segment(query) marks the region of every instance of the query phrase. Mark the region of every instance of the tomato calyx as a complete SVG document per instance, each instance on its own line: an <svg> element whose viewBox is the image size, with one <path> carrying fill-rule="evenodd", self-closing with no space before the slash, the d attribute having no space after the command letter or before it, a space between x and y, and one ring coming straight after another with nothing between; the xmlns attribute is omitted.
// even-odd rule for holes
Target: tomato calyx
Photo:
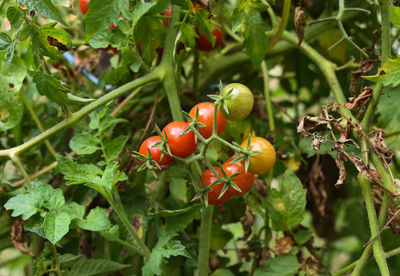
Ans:
<svg viewBox="0 0 400 276"><path fill-rule="evenodd" d="M194 118L188 113L184 111L182 111L183 114L188 121L189 123L188 128L183 132L181 136L191 131L193 131L195 134L195 138L196 144L199 137L204 143L203 137L199 132L199 128L201 127L205 127L206 125L200 122L199 119L199 109L196 109L195 117Z"/></svg>
<svg viewBox="0 0 400 276"><path fill-rule="evenodd" d="M239 149L237 151L240 153L234 160L230 162L232 164L237 162L241 162L244 160L245 173L246 172L247 173L251 158L252 157L260 154L262 152L258 151L252 151L251 148L251 143L250 143L252 135L250 134L247 139L247 144L246 148L243 148L242 146L235 142L231 142Z"/></svg>
<svg viewBox="0 0 400 276"><path fill-rule="evenodd" d="M150 149L146 149L148 150L147 154L149 154L146 156L134 150L132 156L137 159L141 161L143 163L138 167L137 171L139 172L142 171L146 169L150 170L153 172L155 171L153 170L160 171L169 167L169 165L165 165L161 166L154 160ZM155 145L154 143L153 147L157 147L156 143Z"/></svg>

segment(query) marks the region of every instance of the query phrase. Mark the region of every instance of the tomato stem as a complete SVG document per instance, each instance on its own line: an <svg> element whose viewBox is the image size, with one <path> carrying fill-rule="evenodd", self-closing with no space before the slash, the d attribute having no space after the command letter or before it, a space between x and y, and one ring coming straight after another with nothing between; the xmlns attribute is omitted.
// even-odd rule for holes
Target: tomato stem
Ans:
<svg viewBox="0 0 400 276"><path fill-rule="evenodd" d="M203 207L201 217L200 235L199 239L199 243L198 268L198 272L197 276L208 276L209 258L210 241L211 231L212 222L213 208L215 206L209 205L207 207Z"/></svg>

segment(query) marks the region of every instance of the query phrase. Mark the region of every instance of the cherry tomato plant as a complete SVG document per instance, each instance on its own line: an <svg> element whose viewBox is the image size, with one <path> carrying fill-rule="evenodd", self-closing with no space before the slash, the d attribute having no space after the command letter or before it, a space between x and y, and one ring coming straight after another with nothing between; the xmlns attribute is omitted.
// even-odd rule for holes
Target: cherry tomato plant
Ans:
<svg viewBox="0 0 400 276"><path fill-rule="evenodd" d="M398 275L400 265L399 144L400 132L398 101L399 50L400 6L398 1L293 1L287 0L191 1L73 0L69 1L5 0L0 2L0 219L0 275L7 275L275 275Z"/></svg>

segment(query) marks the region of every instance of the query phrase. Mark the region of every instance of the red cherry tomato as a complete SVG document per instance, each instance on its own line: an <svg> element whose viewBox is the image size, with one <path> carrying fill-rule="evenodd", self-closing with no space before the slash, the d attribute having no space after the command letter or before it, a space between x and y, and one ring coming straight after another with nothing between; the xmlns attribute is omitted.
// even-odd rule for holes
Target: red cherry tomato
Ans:
<svg viewBox="0 0 400 276"><path fill-rule="evenodd" d="M235 159L231 158L222 165L223 170L224 170L228 177L232 176L233 174L240 173L233 180L234 183L240 188L242 192L240 192L235 189L231 186L229 187L227 192L231 195L233 195L238 196L243 195L250 191L251 187L253 186L254 180L254 175L248 171L246 174L245 168L241 162L237 162L232 164L229 163Z"/></svg>
<svg viewBox="0 0 400 276"><path fill-rule="evenodd" d="M83 15L85 15L89 9L89 6L88 8L87 3L91 0L79 0L79 8Z"/></svg>
<svg viewBox="0 0 400 276"><path fill-rule="evenodd" d="M204 103L200 103L193 107L189 113L194 119L196 115L196 110L198 109L199 114L198 118L200 123L202 123L206 126L199 128L199 131L202 136L207 139L208 138L212 135L213 130L214 114L214 103L206 102L202 102ZM225 128L226 124L226 120L219 110L217 110L217 134L220 135Z"/></svg>
<svg viewBox="0 0 400 276"><path fill-rule="evenodd" d="M199 37L195 38L196 44L196 48L203 51L211 51L219 47L222 42L223 36L221 27L219 25L215 25L218 27L212 31L212 35L216 38L214 46L212 44L207 38L206 34L201 34L200 35L198 26L196 24L195 29L196 32Z"/></svg>
<svg viewBox="0 0 400 276"><path fill-rule="evenodd" d="M219 200L218 198L223 188L224 184L217 184L210 187L213 191L208 192L207 197L208 195L208 203L215 205L219 205L225 203L230 197L230 196L227 190ZM209 169L208 169L202 173L201 178L200 180L199 178L199 185L203 185L201 179L203 180L206 187L208 187L213 183L218 180L217 176ZM221 175L221 170L217 167L215 167L216 172L220 175Z"/></svg>
<svg viewBox="0 0 400 276"><path fill-rule="evenodd" d="M165 126L162 132L164 136L167 136L168 140L168 145L172 154L182 158L184 158L192 154L195 150L197 146L194 133L191 131L182 136L180 135L188 128L188 123L181 121L173 121Z"/></svg>
<svg viewBox="0 0 400 276"><path fill-rule="evenodd" d="M161 142L161 137L157 136L153 136L148 138L141 144L139 151L141 154L148 157L148 150L150 150L152 157L153 160L157 162L160 166L166 165L171 163L175 160L173 158L165 154L163 156L161 160L161 153L158 146L154 147L153 146L156 142Z"/></svg>
<svg viewBox="0 0 400 276"><path fill-rule="evenodd" d="M164 26L167 28L168 28L169 23L169 19L163 19L162 21ZM164 16L170 16L171 12L171 7L170 7L165 11Z"/></svg>

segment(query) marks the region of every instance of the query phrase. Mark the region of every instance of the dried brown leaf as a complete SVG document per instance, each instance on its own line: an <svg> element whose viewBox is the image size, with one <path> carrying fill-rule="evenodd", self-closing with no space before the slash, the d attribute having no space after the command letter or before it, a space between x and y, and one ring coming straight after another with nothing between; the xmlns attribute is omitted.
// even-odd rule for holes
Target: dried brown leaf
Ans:
<svg viewBox="0 0 400 276"><path fill-rule="evenodd" d="M376 60L365 60L367 61L363 61L360 63L360 67L356 70L352 72L351 82L350 87L349 89L351 93L355 93L356 91L362 75L364 75L369 72L374 68L374 62L375 64Z"/></svg>
<svg viewBox="0 0 400 276"><path fill-rule="evenodd" d="M277 239L275 249L275 253L278 255L285 254L291 251L292 248L294 243L293 239L289 236L287 236Z"/></svg>
<svg viewBox="0 0 400 276"><path fill-rule="evenodd" d="M326 215L325 208L326 203L327 199L327 193L324 186L325 181L325 177L323 173L321 164L320 163L319 156L318 154L317 158L314 163L311 170L310 175L309 185L312 196L312 198L319 213L322 218L325 218Z"/></svg>
<svg viewBox="0 0 400 276"><path fill-rule="evenodd" d="M16 249L17 249L23 253L29 254L29 255L33 257L35 256L35 254L25 247L24 242L23 229L18 219L14 219L11 231L11 238L12 242Z"/></svg>
<svg viewBox="0 0 400 276"><path fill-rule="evenodd" d="M386 164L390 164L392 160L394 154L388 149L384 141L384 132L381 128L374 133L374 138L373 136L372 142L374 145L374 146L378 153L378 155Z"/></svg>
<svg viewBox="0 0 400 276"><path fill-rule="evenodd" d="M334 119L327 119L321 116L316 117L306 116L299 122L299 124L297 129L297 133L301 133L305 135L305 136L309 136L310 135L309 131L313 130L314 131L323 130L328 124L332 123L336 120Z"/></svg>
<svg viewBox="0 0 400 276"><path fill-rule="evenodd" d="M297 6L295 10L294 20L295 28L298 39L298 45L299 47L302 42L304 37L304 26L305 14L303 10L302 11L301 6Z"/></svg>
<svg viewBox="0 0 400 276"><path fill-rule="evenodd" d="M247 207L246 212L246 214L242 217L240 219L240 223L241 221L244 230L244 234L243 237L240 238L240 240L247 240L250 236L252 232L252 225L254 224L255 220L255 218L251 211L249 207Z"/></svg>
<svg viewBox="0 0 400 276"><path fill-rule="evenodd" d="M381 183L381 180L377 171L369 167L369 165L365 164L363 160L353 154L350 154L351 158L350 160L355 166L358 171L366 176L371 181Z"/></svg>
<svg viewBox="0 0 400 276"><path fill-rule="evenodd" d="M371 99L373 94L373 90L372 89L368 87L364 87L361 92L357 97L351 97L349 98L349 102L344 105L344 108L351 110L358 108L359 109L365 109L365 106L367 102Z"/></svg>
<svg viewBox="0 0 400 276"><path fill-rule="evenodd" d="M337 166L339 170L339 177L335 185L335 187L337 187L343 184L345 179L346 179L346 170L344 164L344 163L346 160L346 159L345 155L340 152L339 151L337 157L335 160Z"/></svg>

